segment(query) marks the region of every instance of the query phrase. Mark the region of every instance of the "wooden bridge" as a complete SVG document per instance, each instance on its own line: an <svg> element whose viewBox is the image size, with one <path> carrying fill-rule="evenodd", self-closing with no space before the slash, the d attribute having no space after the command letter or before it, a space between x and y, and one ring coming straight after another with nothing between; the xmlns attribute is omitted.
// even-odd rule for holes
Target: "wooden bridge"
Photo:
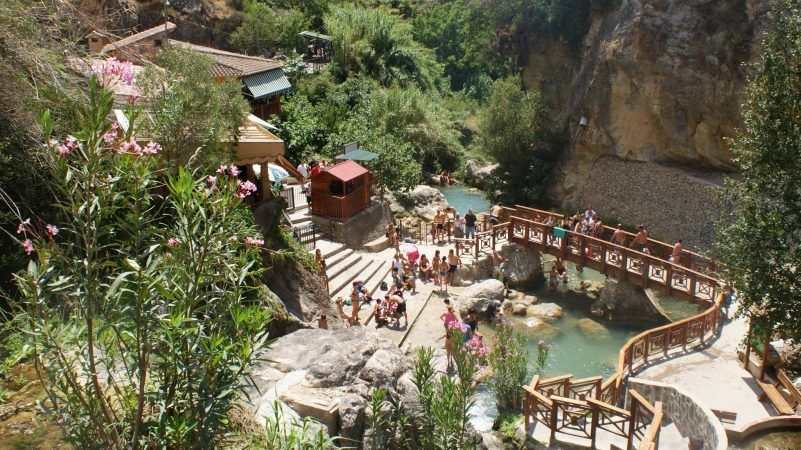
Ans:
<svg viewBox="0 0 801 450"><path fill-rule="evenodd" d="M474 239L455 239L457 253L461 256L469 255L476 258L491 252L504 243L513 242L527 246L574 263L582 268L587 267L621 281L638 284L645 288L657 289L668 294L694 301L713 303L715 289L721 282L714 275L715 266L712 261L699 254L684 250L676 263L668 261L674 246L649 238L646 245L649 253L644 253L623 245L617 245L606 239L594 237L555 227L564 218L561 214L519 206L515 208L504 208L498 225L491 226L487 215L481 228ZM610 238L615 230L605 226L604 236ZM633 241L635 234L625 232L627 242Z"/></svg>

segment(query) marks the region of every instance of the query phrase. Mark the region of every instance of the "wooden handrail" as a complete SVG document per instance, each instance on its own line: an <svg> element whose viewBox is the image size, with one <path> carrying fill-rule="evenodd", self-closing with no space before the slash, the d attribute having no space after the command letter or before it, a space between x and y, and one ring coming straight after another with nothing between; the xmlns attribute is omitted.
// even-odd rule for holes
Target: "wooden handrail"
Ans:
<svg viewBox="0 0 801 450"><path fill-rule="evenodd" d="M630 418L631 413L626 410L599 400L594 398L588 397L585 401L589 404L598 408L623 417L626 418Z"/></svg>

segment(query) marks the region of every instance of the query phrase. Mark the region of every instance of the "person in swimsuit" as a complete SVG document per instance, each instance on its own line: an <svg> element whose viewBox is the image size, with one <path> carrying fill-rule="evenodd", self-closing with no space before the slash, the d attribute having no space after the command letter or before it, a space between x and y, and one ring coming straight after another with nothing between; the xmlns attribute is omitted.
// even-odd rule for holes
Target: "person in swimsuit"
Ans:
<svg viewBox="0 0 801 450"><path fill-rule="evenodd" d="M432 260L432 270L435 284L440 284L439 271L441 261L440 251L436 249L434 256Z"/></svg>
<svg viewBox="0 0 801 450"><path fill-rule="evenodd" d="M556 289L558 286L559 276L556 269L556 268L555 264L551 269L549 273L549 288L552 289Z"/></svg>
<svg viewBox="0 0 801 450"><path fill-rule="evenodd" d="M683 249L682 241L680 238L675 244L672 251L670 262L681 265L681 256Z"/></svg>
<svg viewBox="0 0 801 450"><path fill-rule="evenodd" d="M618 224L616 229L612 237L612 242L617 245L624 246L625 246L626 241L626 237L625 233L622 229L622 224Z"/></svg>
<svg viewBox="0 0 801 450"><path fill-rule="evenodd" d="M399 322L401 315L404 317L405 322L405 326L409 327L408 326L408 318L405 301L402 297L398 296L392 296L391 299L392 302L397 305L395 312L395 322L396 326L399 326Z"/></svg>
<svg viewBox="0 0 801 450"><path fill-rule="evenodd" d="M455 277L455 273L458 267L462 264L461 260L459 256L455 254L455 252L452 248L449 252L447 259L448 265L447 284L450 285L452 284Z"/></svg>
<svg viewBox="0 0 801 450"><path fill-rule="evenodd" d="M440 209L437 213L435 217L437 235L435 238L440 244L444 241L445 231L445 225L447 221L447 216L444 211Z"/></svg>
<svg viewBox="0 0 801 450"><path fill-rule="evenodd" d="M643 252L643 248L645 250L648 239L648 235L644 225L638 225L638 232L634 239L632 243L632 247L633 247L638 251Z"/></svg>
<svg viewBox="0 0 801 450"><path fill-rule="evenodd" d="M500 216L502 209L500 205L496 204L491 208L490 215L490 223L493 225L497 225L499 224Z"/></svg>
<svg viewBox="0 0 801 450"><path fill-rule="evenodd" d="M443 256L441 259L439 267L439 271L440 291L448 292L448 286L447 282L448 266L447 257Z"/></svg>
<svg viewBox="0 0 801 450"><path fill-rule="evenodd" d="M423 282L427 281L432 275L432 268L428 260L427 255L423 254L420 259L419 268L418 272L420 277Z"/></svg>

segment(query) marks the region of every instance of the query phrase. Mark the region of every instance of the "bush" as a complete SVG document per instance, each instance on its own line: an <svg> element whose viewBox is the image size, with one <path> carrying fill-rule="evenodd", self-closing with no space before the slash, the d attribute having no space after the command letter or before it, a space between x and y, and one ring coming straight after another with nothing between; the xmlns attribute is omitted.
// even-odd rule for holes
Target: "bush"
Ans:
<svg viewBox="0 0 801 450"><path fill-rule="evenodd" d="M501 325L496 328L495 342L493 348L489 354L488 359L492 374L488 383L495 396L499 411L516 411L520 409L522 396L521 387L528 383L528 355L525 338L519 335L515 335L511 326Z"/></svg>
<svg viewBox="0 0 801 450"><path fill-rule="evenodd" d="M229 429L231 409L235 406L258 352L266 346L269 312L258 303L254 292L261 241L241 200L253 187L234 178L234 167L226 167L213 177L196 178L182 167L164 180L156 143L142 147L132 139L139 111L131 103L126 111L131 127L127 130L109 122L113 95L93 76L89 85L89 103L76 113L82 119L80 130L61 140L50 139L47 155L52 172L52 185L64 220L57 226L20 218L20 243L30 258L27 271L16 277L21 296L22 326L55 411L63 418L67 435L78 447L133 448L145 447L212 448ZM104 71L125 80L131 77L125 64L108 61ZM53 126L47 112L40 121L48 139Z"/></svg>

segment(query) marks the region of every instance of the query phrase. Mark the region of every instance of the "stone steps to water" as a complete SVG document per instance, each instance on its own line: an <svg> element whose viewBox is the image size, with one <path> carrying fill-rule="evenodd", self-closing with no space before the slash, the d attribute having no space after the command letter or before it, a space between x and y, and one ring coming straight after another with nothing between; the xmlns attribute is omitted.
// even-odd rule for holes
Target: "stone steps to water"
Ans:
<svg viewBox="0 0 801 450"><path fill-rule="evenodd" d="M364 258L366 259L370 259L370 264L365 267L361 272L354 275L342 289L334 292L333 299L342 296L343 298L350 295L353 281L358 280L364 283L366 291L372 295L373 291L377 288L381 281L374 281L377 277L376 275L381 271L385 264L386 263L373 258Z"/></svg>
<svg viewBox="0 0 801 450"><path fill-rule="evenodd" d="M334 297L335 298L339 295L340 291L344 290L351 285L353 281L360 278L361 274L365 273L368 267L376 262L375 260L369 258L365 258L360 260L357 264L351 266L341 273L334 279L329 279L329 292L336 293Z"/></svg>
<svg viewBox="0 0 801 450"><path fill-rule="evenodd" d="M306 222L311 222L311 216L308 209L306 208L304 209L297 210L289 214L290 222L294 225L298 225L302 224Z"/></svg>
<svg viewBox="0 0 801 450"><path fill-rule="evenodd" d="M345 245L340 243L328 241L323 239L318 239L316 243L316 249L320 249L323 258L327 260L333 256L346 249Z"/></svg>
<svg viewBox="0 0 801 450"><path fill-rule="evenodd" d="M352 251L344 257L339 260L337 264L334 264L327 267L327 275L329 280L335 280L341 274L358 263L363 259L363 254ZM341 254L346 252L347 250L340 253Z"/></svg>
<svg viewBox="0 0 801 450"><path fill-rule="evenodd" d="M331 270L339 265L342 261L355 252L352 248L344 247L339 252L334 254L326 260L327 275L331 278Z"/></svg>

